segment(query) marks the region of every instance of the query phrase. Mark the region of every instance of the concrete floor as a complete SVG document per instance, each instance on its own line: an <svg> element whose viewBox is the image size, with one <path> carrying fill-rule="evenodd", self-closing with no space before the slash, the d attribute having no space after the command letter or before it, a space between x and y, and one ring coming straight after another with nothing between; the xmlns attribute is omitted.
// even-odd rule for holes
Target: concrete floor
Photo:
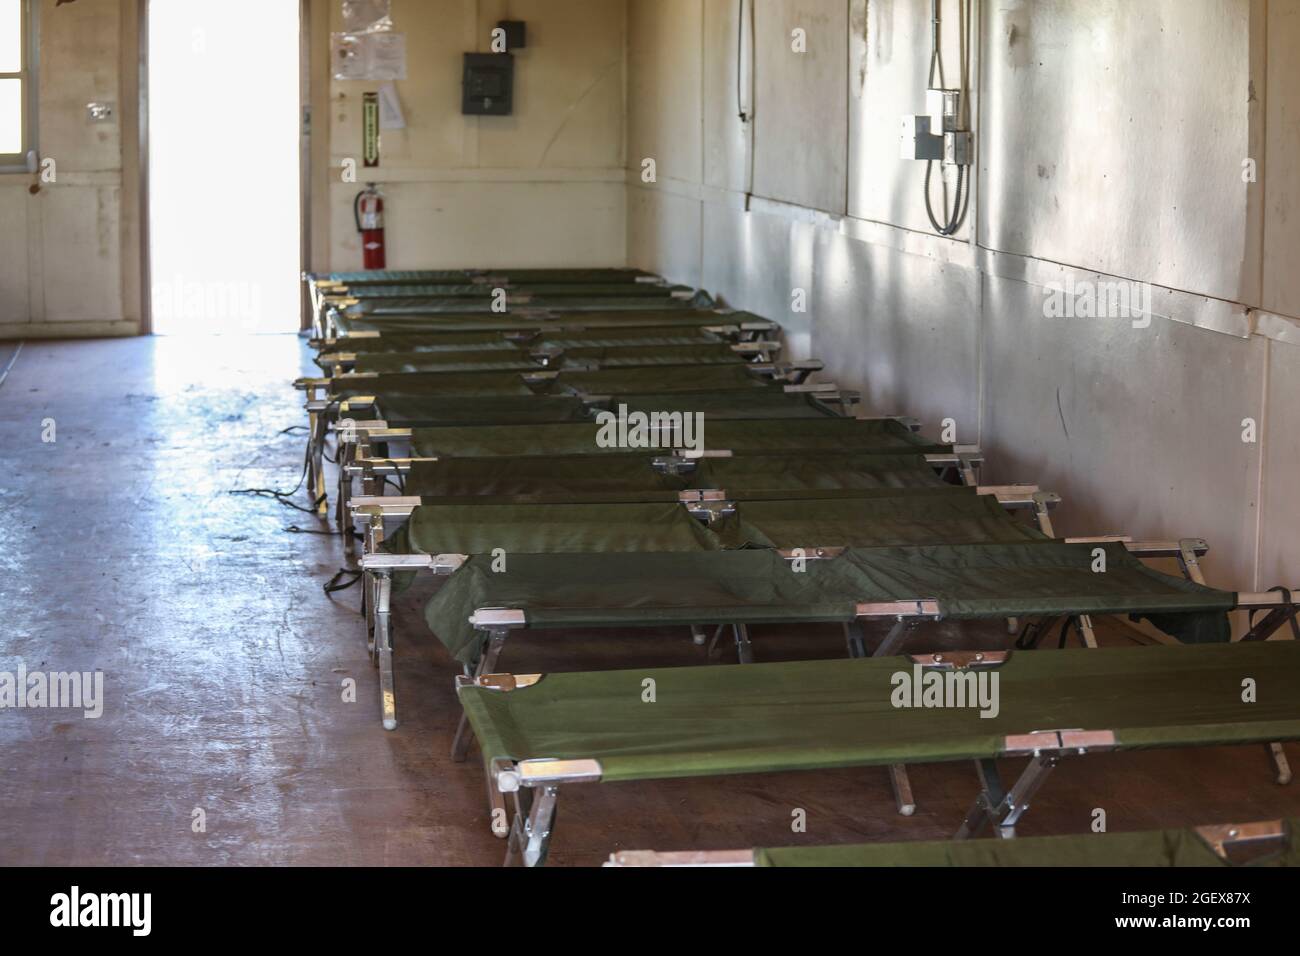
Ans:
<svg viewBox="0 0 1300 956"><path fill-rule="evenodd" d="M103 670L107 701L102 719L85 721L77 711L3 710L0 718L0 864L301 864L495 865L504 848L488 831L482 770L476 760L457 766L447 756L455 721L452 664L419 621L420 593L407 594L397 608L399 730L383 732L354 590L331 602L320 586L341 565L338 539L285 533L286 526L321 527L272 500L231 496L232 488L292 486L301 465L302 437L280 432L305 421L291 377L312 367L295 337L144 339L27 345L1 391L0 441L7 473L0 494L0 670ZM676 849L943 838L953 833L976 791L972 767L950 764L912 769L919 810L911 819L895 815L884 771L866 770L572 788L562 798L551 863L593 866L619 848ZM1300 816L1300 786L1276 787L1261 747L1095 756L1064 764L1044 788L1021 828L1023 835L1086 832L1094 807L1105 807L1112 831ZM513 641L502 668L522 672L706 663L682 631ZM834 627L787 633L758 627L754 635L758 660L842 656L842 639ZM807 810L808 833L789 832L794 808ZM343 701L342 682L356 680L357 702ZM44 419L57 427L55 443L40 441ZM195 810L206 814L206 832L193 832ZM1105 632L1107 643L1127 640L1116 627Z"/></svg>

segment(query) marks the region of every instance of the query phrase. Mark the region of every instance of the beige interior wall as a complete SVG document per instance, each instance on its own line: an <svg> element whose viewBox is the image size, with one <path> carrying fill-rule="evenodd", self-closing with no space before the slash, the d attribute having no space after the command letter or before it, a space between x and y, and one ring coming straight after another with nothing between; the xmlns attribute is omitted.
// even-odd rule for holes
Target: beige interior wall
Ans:
<svg viewBox="0 0 1300 956"><path fill-rule="evenodd" d="M39 128L38 143L41 158L55 161L53 182L25 173L0 174L0 320L0 338L134 334L139 328L140 309L136 124L136 0L100 0L57 6L55 0L40 0ZM111 101L117 110L113 122L92 124L86 118L86 104Z"/></svg>
<svg viewBox="0 0 1300 956"><path fill-rule="evenodd" d="M358 174L381 185L386 198L388 265L392 268L506 266L621 265L625 264L626 214L624 104L626 5L620 0L394 0L395 29L407 35L408 79L396 83L408 128L383 132L381 166ZM328 188L313 201L316 237L326 243L314 249L313 268L340 270L360 268L361 254L351 203L361 184L342 182L343 161L361 155L361 99L376 83L329 81L329 98L314 127L328 141ZM515 114L507 117L464 116L460 113L462 53L488 51L491 29L503 18L527 22L528 46L515 54ZM338 3L316 2L312 16L340 29ZM328 56L327 31L316 29L314 54Z"/></svg>
<svg viewBox="0 0 1300 956"><path fill-rule="evenodd" d="M1289 0L976 0L973 85L978 175L969 219L954 239L932 234L921 199L924 165L898 159L899 118L921 111L928 67L929 0L756 0L752 68L747 44L738 42L741 0L629 0L629 264L708 287L734 306L766 313L791 329L794 351L824 359L828 378L863 390L868 413L918 415L932 435L946 417L958 422L958 438L985 447L991 480L1034 481L1065 495L1057 526L1067 533L1127 532L1140 537L1203 536L1212 544L1206 566L1213 582L1241 590L1300 583L1300 511L1288 500L1300 457L1296 394L1300 355L1300 75L1292 52L1300 43L1300 5ZM1154 317L1144 330L1122 320L1048 319L1043 303L1051 282L1118 279L1150 284ZM945 60L951 82L957 65L957 0L943 0ZM667 156L671 175L645 184L634 161L641 156ZM738 78L753 94L753 117L743 122L736 107ZM811 53L790 55L790 30L805 29ZM664 92L697 77L701 91L669 99ZM1260 441L1242 442L1244 420L1257 423ZM796 288L808 294L807 312L791 309ZM1255 182L1242 180L1247 159L1258 166Z"/></svg>

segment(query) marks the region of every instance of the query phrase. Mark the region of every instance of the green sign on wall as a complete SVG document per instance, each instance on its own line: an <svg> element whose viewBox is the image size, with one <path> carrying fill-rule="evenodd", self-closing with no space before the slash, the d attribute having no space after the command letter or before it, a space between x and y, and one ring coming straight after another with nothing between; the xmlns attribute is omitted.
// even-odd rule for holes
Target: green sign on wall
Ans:
<svg viewBox="0 0 1300 956"><path fill-rule="evenodd" d="M378 167L380 163L380 117L378 93L368 92L364 94L363 111L363 154L365 167Z"/></svg>

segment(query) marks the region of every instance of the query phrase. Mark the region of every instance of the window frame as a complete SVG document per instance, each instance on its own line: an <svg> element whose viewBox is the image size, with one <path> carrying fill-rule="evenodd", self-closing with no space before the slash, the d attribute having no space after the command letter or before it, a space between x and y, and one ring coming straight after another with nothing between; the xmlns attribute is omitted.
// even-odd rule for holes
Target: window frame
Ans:
<svg viewBox="0 0 1300 956"><path fill-rule="evenodd" d="M22 85L22 140L20 153L0 153L0 172L35 172L29 162L29 157L37 157L39 124L37 120L38 102L39 52L39 0L20 0L20 30L23 36L21 70L15 73L0 73L0 79L18 79Z"/></svg>

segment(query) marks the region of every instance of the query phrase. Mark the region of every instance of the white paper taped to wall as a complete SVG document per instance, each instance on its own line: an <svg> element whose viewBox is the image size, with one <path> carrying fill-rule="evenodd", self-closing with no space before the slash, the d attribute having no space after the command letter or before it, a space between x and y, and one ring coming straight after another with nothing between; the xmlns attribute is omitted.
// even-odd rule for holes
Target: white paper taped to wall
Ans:
<svg viewBox="0 0 1300 956"><path fill-rule="evenodd" d="M339 80L359 80L388 82L406 79L406 52L405 35L397 33L375 33L361 34L335 33L331 36L331 53L333 78Z"/></svg>
<svg viewBox="0 0 1300 956"><path fill-rule="evenodd" d="M380 128L388 130L405 129L406 125L399 96L392 82L382 84L378 91L378 96L380 115Z"/></svg>
<svg viewBox="0 0 1300 956"><path fill-rule="evenodd" d="M356 34L391 30L393 26L391 15L391 0L341 0L341 10L345 32Z"/></svg>

